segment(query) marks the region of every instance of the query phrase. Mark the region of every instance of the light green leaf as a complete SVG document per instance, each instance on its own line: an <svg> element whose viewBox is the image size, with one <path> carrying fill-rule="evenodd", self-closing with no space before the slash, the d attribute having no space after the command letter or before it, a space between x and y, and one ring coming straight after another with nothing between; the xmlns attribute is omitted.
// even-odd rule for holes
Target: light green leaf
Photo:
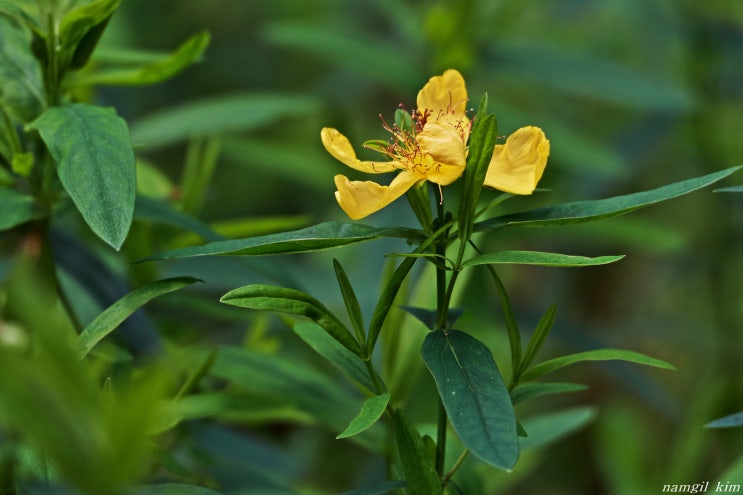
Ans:
<svg viewBox="0 0 743 495"><path fill-rule="evenodd" d="M739 427L743 426L743 412L739 412L714 420L704 425L705 428L724 428Z"/></svg>
<svg viewBox="0 0 743 495"><path fill-rule="evenodd" d="M127 318L139 308L156 297L183 288L200 280L189 277L177 277L173 278L160 280L139 288L129 293L107 308L84 329L77 338L77 344L80 350L79 357L83 357L99 342L114 330Z"/></svg>
<svg viewBox="0 0 743 495"><path fill-rule="evenodd" d="M421 436L415 428L403 415L400 411L396 410L394 416L394 425L395 435L405 478L407 482L407 494L412 495L435 495L443 493L441 480L435 469L432 457L428 453Z"/></svg>
<svg viewBox="0 0 743 495"><path fill-rule="evenodd" d="M28 127L37 129L57 163L57 172L63 185L88 225L98 236L117 250L121 247L128 233L134 212L136 189L136 162L129 138L126 122L115 114L115 110L84 104L74 104L48 109Z"/></svg>
<svg viewBox="0 0 743 495"><path fill-rule="evenodd" d="M608 264L622 259L625 255L613 256L589 257L576 256L553 253L538 252L532 251L502 251L500 252L483 254L472 258L466 261L463 265L464 267L488 264L521 264L556 267L576 267Z"/></svg>
<svg viewBox="0 0 743 495"><path fill-rule="evenodd" d="M598 349L569 355L556 358L538 364L524 372L519 379L522 382L530 381L545 375L563 367L580 362L589 361L597 361L618 360L623 361L670 370L675 370L675 367L663 361L634 351L619 349Z"/></svg>
<svg viewBox="0 0 743 495"><path fill-rule="evenodd" d="M516 420L510 396L490 351L484 344L466 333L456 330L430 332L424 341L421 352L425 363L435 380L438 391L453 427L466 447L487 463L504 470L511 470L518 460L519 448Z"/></svg>
<svg viewBox="0 0 743 495"><path fill-rule="evenodd" d="M743 186L730 186L732 187L719 188L714 190L715 193L722 192L732 193L743 192Z"/></svg>
<svg viewBox="0 0 743 495"><path fill-rule="evenodd" d="M596 415L595 409L588 407L580 407L563 411L548 413L523 420L523 427L528 432L528 437L520 439L521 448L525 449L541 447L559 440L583 427L594 419Z"/></svg>
<svg viewBox="0 0 743 495"><path fill-rule="evenodd" d="M259 424L267 422L285 421L297 424L312 424L312 418L307 412L299 410L294 403L293 397L286 397L282 398L259 396L247 393L237 393L233 391L219 391L185 396L172 404L173 423L188 420L211 418L248 424Z"/></svg>
<svg viewBox="0 0 743 495"><path fill-rule="evenodd" d="M146 117L132 125L132 138L135 143L152 148L186 140L197 135L211 135L234 131L249 131L268 126L282 119L304 117L319 110L319 103L316 99L301 95L269 93L262 94L250 93L216 97L193 102Z"/></svg>
<svg viewBox="0 0 743 495"><path fill-rule="evenodd" d="M209 255L234 255L251 256L296 253L327 249L385 237L404 237L416 235L416 231L411 231L404 229L381 229L354 223L328 222L293 231L246 238L212 242L203 245L184 248L153 255L140 261L184 258Z"/></svg>
<svg viewBox="0 0 743 495"><path fill-rule="evenodd" d="M588 388L586 385L570 383L551 382L553 383L529 383L516 386L511 392L511 398L514 405L529 399L549 394L558 394L562 393L582 391Z"/></svg>
<svg viewBox="0 0 743 495"><path fill-rule="evenodd" d="M257 284L246 286L232 290L221 297L220 301L230 305L250 309L265 310L308 317L320 326L345 347L359 356L363 356L362 349L350 332L322 303L305 293L294 289Z"/></svg>
<svg viewBox="0 0 743 495"><path fill-rule="evenodd" d="M8 188L0 188L0 231L6 230L16 226L44 216L42 212L37 208L33 197Z"/></svg>
<svg viewBox="0 0 743 495"><path fill-rule="evenodd" d="M367 429L377 422L384 412L389 402L390 396L388 392L383 394L371 397L364 401L360 413L354 418L351 421L346 429L335 438L340 439L354 436Z"/></svg>
<svg viewBox="0 0 743 495"><path fill-rule="evenodd" d="M61 20L59 28L59 38L63 46L63 53L71 53L75 52L81 42L89 32L98 26L105 26L106 22L119 6L121 0L93 0L93 1L82 3L66 12ZM86 54L78 56L82 64L86 61L99 37L101 33L96 33L96 38L93 42L93 46L86 50Z"/></svg>
<svg viewBox="0 0 743 495"><path fill-rule="evenodd" d="M340 495L387 495L395 490L399 488L403 488L408 484L403 480L393 480L395 481L390 481L371 487L344 492Z"/></svg>
<svg viewBox="0 0 743 495"><path fill-rule="evenodd" d="M167 483L163 484L159 484L143 486L135 489L134 495L222 495L221 493L210 489L193 485L174 483Z"/></svg>
<svg viewBox="0 0 743 495"><path fill-rule="evenodd" d="M140 66L111 69L98 71L82 75L73 79L73 84L82 85L150 85L164 81L176 75L192 64L199 60L209 44L210 36L208 32L200 32L187 40L174 52L158 60L150 61Z"/></svg>
<svg viewBox="0 0 743 495"><path fill-rule="evenodd" d="M9 19L0 14L0 89L0 106L10 111L15 116L25 122L31 121L41 113L46 105L46 98L42 81L41 71L37 61L33 56L29 49L31 38L28 32L18 27Z"/></svg>
<svg viewBox="0 0 743 495"><path fill-rule="evenodd" d="M341 344L319 325L311 322L297 322L292 328L297 335L315 351L340 369L357 382L373 393L378 392L363 360L357 355L353 353ZM379 380L381 384L381 377Z"/></svg>
<svg viewBox="0 0 743 495"><path fill-rule="evenodd" d="M630 212L641 208L684 195L710 185L729 176L739 170L742 166L737 166L696 178L671 184L647 191L597 200L582 201L558 204L518 213L508 214L475 224L475 231L482 231L495 230L509 226L540 226L570 224L599 220Z"/></svg>

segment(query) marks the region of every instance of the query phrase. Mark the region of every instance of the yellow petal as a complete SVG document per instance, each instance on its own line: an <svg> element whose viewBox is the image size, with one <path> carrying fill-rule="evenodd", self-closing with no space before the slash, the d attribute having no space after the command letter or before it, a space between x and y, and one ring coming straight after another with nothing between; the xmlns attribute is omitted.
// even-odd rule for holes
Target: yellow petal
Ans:
<svg viewBox="0 0 743 495"><path fill-rule="evenodd" d="M336 175L334 179L337 190L335 194L336 199L341 207L351 219L356 220L363 218L383 208L401 196L417 182L423 180L423 178L411 172L403 171L396 176L389 186L383 186L371 181L351 181L343 175Z"/></svg>
<svg viewBox="0 0 743 495"><path fill-rule="evenodd" d="M462 137L457 128L445 122L428 122L422 131L416 135L416 141L418 142L421 152L430 154L437 162L444 164L464 167L466 164L466 147Z"/></svg>
<svg viewBox="0 0 743 495"><path fill-rule="evenodd" d="M399 168L396 162L384 162L362 161L358 159L354 150L348 139L342 134L334 128L323 128L321 131L321 140L326 150L335 158L346 165L357 170L368 173L380 173L389 172Z"/></svg>
<svg viewBox="0 0 743 495"><path fill-rule="evenodd" d="M429 118L435 120L461 119L465 117L467 98L467 93L464 79L458 71L449 69L440 76L433 76L420 91L417 97L417 105L420 112L429 112Z"/></svg>
<svg viewBox="0 0 743 495"><path fill-rule="evenodd" d="M519 129L508 137L505 144L496 146L486 174L485 185L506 192L517 194L531 194L542 176L549 156L550 144L540 127L527 126Z"/></svg>

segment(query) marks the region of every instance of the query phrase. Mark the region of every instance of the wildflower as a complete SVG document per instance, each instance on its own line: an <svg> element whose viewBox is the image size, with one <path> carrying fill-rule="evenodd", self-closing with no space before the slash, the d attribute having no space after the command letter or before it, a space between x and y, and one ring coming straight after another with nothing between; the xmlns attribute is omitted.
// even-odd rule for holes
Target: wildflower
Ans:
<svg viewBox="0 0 743 495"><path fill-rule="evenodd" d="M440 76L432 77L417 95L417 109L411 112L409 125L388 125L383 119L383 126L392 135L387 142L370 142L365 146L385 154L391 161L360 161L348 139L334 128L323 128L321 132L322 144L331 155L351 168L367 173L376 174L400 171L388 186L371 181L352 181L342 174L334 177L337 190L335 194L338 203L351 219L357 220L383 208L404 194L412 187L427 180L441 187L451 184L463 174L467 157L467 143L471 128L471 120L466 116L467 93L464 79L457 70L447 70ZM518 129L503 145L496 146L485 185L516 194L530 194L541 177L549 150L549 143L540 129L533 127Z"/></svg>

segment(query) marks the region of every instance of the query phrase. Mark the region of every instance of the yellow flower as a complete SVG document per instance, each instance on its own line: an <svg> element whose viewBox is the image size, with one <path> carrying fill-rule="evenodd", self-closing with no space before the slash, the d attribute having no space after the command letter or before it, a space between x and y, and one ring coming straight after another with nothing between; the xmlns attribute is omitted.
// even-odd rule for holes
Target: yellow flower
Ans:
<svg viewBox="0 0 743 495"><path fill-rule="evenodd" d="M432 77L417 95L417 110L411 112L412 129L384 124L385 129L393 135L384 146L375 146L374 149L386 155L391 161L360 161L348 139L334 128L323 128L321 132L322 144L331 155L353 169L374 174L400 171L388 186L384 186L371 181L352 181L343 175L335 175L336 198L342 209L355 221L381 209L404 194L414 185L427 181L443 186L449 185L462 175L467 160L467 143L472 122L466 115L467 93L464 79L457 70L447 70L440 76ZM485 184L507 192L530 195L543 172L549 150L549 143L539 128L527 127L515 132L504 144L496 147Z"/></svg>

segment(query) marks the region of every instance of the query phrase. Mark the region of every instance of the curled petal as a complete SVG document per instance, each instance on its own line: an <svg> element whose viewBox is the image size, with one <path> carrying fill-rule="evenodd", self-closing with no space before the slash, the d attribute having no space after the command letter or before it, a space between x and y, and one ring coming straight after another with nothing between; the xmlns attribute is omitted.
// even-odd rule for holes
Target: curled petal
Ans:
<svg viewBox="0 0 743 495"><path fill-rule="evenodd" d="M440 76L433 76L420 91L417 97L417 103L418 109L421 113L428 112L430 119L437 120L461 119L465 117L467 94L464 78L457 70L449 69Z"/></svg>
<svg viewBox="0 0 743 495"><path fill-rule="evenodd" d="M382 162L362 161L358 159L354 150L348 139L342 134L334 128L323 128L321 131L321 140L326 150L335 158L346 165L354 169L367 173L382 173L392 171L399 167L396 162Z"/></svg>
<svg viewBox="0 0 743 495"><path fill-rule="evenodd" d="M356 220L363 218L383 208L402 195L416 183L424 179L413 172L403 171L396 176L389 186L383 186L371 181L351 181L343 175L336 175L334 179L337 189L335 193L336 199L341 207L351 219Z"/></svg>
<svg viewBox="0 0 743 495"><path fill-rule="evenodd" d="M550 151L550 144L540 127L528 126L519 129L508 137L505 144L496 146L486 174L485 185L505 192L524 195L532 193L543 174Z"/></svg>
<svg viewBox="0 0 743 495"><path fill-rule="evenodd" d="M442 164L463 167L466 165L466 147L462 135L456 127L446 122L428 122L422 131L416 135L416 140L420 147L421 152L431 155L435 161Z"/></svg>

